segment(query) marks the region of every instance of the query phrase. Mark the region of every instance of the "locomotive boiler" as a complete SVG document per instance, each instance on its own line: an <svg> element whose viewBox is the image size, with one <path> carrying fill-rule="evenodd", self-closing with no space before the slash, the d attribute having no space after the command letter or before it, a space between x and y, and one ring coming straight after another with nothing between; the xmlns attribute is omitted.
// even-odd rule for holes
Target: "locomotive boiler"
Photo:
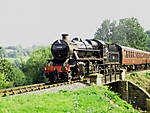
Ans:
<svg viewBox="0 0 150 113"><path fill-rule="evenodd" d="M104 49L105 43L102 41L97 40L93 39L89 39L83 40L79 38L74 38L70 41L68 38L68 34L62 34L62 39L58 40L55 41L52 45L51 50L53 57L53 59L49 61L48 65L47 67L43 67L42 70L45 74L48 79L49 77L49 81L53 82L64 81L69 81L73 79L81 79L86 75L95 72L99 72L99 66L101 63L102 65L105 57L106 60L107 55L104 54L104 51L108 51Z"/></svg>

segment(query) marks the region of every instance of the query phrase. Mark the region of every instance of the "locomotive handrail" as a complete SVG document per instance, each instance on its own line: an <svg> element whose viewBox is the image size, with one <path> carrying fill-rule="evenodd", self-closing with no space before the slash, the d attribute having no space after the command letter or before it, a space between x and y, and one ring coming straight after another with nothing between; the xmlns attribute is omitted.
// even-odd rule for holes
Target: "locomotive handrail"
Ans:
<svg viewBox="0 0 150 113"><path fill-rule="evenodd" d="M79 60L104 60L104 58L78 58L80 59L76 59Z"/></svg>
<svg viewBox="0 0 150 113"><path fill-rule="evenodd" d="M89 49L74 49L74 51L84 51L93 52L91 51L96 52L100 52L100 50L95 50L91 49L93 50Z"/></svg>
<svg viewBox="0 0 150 113"><path fill-rule="evenodd" d="M119 52L109 52L107 53L115 54L119 54Z"/></svg>
<svg viewBox="0 0 150 113"><path fill-rule="evenodd" d="M111 64L119 64L119 62L111 62L107 63L101 64L99 65Z"/></svg>

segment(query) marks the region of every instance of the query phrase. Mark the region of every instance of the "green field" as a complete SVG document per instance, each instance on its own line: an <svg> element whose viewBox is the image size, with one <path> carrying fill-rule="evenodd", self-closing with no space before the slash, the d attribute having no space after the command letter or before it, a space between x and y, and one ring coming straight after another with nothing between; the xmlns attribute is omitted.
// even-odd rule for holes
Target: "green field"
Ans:
<svg viewBox="0 0 150 113"><path fill-rule="evenodd" d="M126 102L121 100L116 94L108 90L107 87L103 86L100 87L96 86L91 86L90 88L79 90L81 91L65 91L63 90L56 93L48 93L40 95L28 95L18 96L20 95L14 96L0 97L0 113L129 113L138 112L134 110L131 105L127 104Z"/></svg>

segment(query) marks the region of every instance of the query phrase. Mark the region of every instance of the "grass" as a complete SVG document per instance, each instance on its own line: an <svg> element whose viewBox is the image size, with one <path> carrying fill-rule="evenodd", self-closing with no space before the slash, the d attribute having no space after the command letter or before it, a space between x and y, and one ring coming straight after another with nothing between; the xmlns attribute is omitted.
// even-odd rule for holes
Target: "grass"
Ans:
<svg viewBox="0 0 150 113"><path fill-rule="evenodd" d="M138 112L133 109L131 105L128 104L124 101L119 98L118 95L113 92L109 91L107 87L105 86L97 87L99 86L93 86L88 88L77 91L66 91L62 90L56 93L47 93L40 95L28 95L18 96L20 95L14 96L0 97L0 113L129 113Z"/></svg>
<svg viewBox="0 0 150 113"><path fill-rule="evenodd" d="M126 79L131 81L138 85L138 86L143 88L146 89L148 88L149 90L150 84L150 71L147 71L143 73L141 72L135 72L130 74L126 76Z"/></svg>

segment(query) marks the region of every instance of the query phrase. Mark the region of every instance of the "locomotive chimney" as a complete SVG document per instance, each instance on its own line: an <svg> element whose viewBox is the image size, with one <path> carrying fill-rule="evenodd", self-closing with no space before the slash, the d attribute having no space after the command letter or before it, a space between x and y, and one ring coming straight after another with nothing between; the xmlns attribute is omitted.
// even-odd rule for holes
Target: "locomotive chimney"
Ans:
<svg viewBox="0 0 150 113"><path fill-rule="evenodd" d="M62 40L68 40L68 36L70 35L66 34L62 34Z"/></svg>

